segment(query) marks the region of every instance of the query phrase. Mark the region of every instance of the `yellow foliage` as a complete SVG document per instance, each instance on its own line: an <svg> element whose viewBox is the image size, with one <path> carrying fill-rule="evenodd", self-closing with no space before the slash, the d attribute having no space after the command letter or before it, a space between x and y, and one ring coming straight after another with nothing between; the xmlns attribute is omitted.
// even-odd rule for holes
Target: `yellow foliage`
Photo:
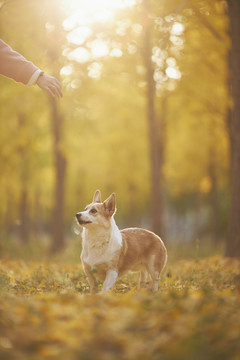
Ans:
<svg viewBox="0 0 240 360"><path fill-rule="evenodd" d="M183 260L169 265L162 279L159 292L153 295L145 290L137 289L135 275L131 274L118 281L114 289L106 294L89 295L86 279L79 265L34 263L2 260L0 264L0 284L1 288L0 307L0 359L89 359L164 359L168 360L191 359L239 359L240 347L239 337L240 319L239 302L240 298L239 261L217 256L200 260Z"/></svg>

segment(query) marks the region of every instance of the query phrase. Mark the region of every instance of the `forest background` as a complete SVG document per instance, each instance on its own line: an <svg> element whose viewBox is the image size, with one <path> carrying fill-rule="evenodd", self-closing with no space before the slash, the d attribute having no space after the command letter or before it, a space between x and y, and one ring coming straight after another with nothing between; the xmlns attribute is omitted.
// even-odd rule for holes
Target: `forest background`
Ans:
<svg viewBox="0 0 240 360"><path fill-rule="evenodd" d="M213 243L215 250L221 251L227 236L230 202L231 139L230 116L233 103L230 94L230 56L231 44L227 3L221 0L157 1L126 0L95 2L92 7L81 1L9 0L0 2L0 35L3 40L47 73L55 76L62 81L64 96L61 100L51 99L36 87L29 88L3 77L0 78L0 164L1 168L0 183L0 251L4 255L17 253L31 244L37 249L37 257L41 248L49 247L51 253L79 243L79 230L73 215L91 201L94 192L98 187L106 198L113 190L117 195L117 222L121 228L128 226L141 226L155 231L169 244Z"/></svg>
<svg viewBox="0 0 240 360"><path fill-rule="evenodd" d="M8 360L76 359L91 360L121 359L144 360L240 360L240 272L239 259L228 258L240 256L240 43L240 1L233 0L0 0L0 37L11 46L48 74L61 79L64 97L60 99L51 98L36 86L30 88L0 76L0 358ZM89 286L79 260L81 248L80 229L75 220L75 213L85 208L98 187L104 199L114 191L117 195L117 223L119 227L140 226L153 230L162 237L168 250L168 263L161 276L159 291L154 294L139 288L137 274L129 273L117 281L113 289L106 294L89 294Z"/></svg>

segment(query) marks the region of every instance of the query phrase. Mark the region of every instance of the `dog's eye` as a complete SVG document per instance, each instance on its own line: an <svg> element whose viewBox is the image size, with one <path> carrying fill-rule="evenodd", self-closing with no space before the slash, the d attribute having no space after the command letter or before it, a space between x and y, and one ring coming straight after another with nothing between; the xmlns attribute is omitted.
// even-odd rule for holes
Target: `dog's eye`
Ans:
<svg viewBox="0 0 240 360"><path fill-rule="evenodd" d="M97 210L94 208L90 210L90 213L94 214L97 213Z"/></svg>

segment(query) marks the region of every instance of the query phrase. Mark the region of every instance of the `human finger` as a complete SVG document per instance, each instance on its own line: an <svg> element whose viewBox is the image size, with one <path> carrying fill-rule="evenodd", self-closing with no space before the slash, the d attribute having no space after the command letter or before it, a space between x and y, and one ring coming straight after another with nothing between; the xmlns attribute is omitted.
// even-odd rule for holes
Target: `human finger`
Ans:
<svg viewBox="0 0 240 360"><path fill-rule="evenodd" d="M47 87L49 88L47 89L50 89L52 94L55 94L53 95L58 97L58 98L62 97L61 87L60 87L56 85L52 82L50 82Z"/></svg>
<svg viewBox="0 0 240 360"><path fill-rule="evenodd" d="M48 86L44 88L46 89L45 90L53 97L55 97L55 95L51 88Z"/></svg>
<svg viewBox="0 0 240 360"><path fill-rule="evenodd" d="M52 87L51 87L55 94L55 95L59 97L59 98L63 96L62 92L62 88L60 82L55 78L53 82L53 83Z"/></svg>
<svg viewBox="0 0 240 360"><path fill-rule="evenodd" d="M56 94L59 98L63 97L62 91L60 86L56 86L55 88L55 92Z"/></svg>

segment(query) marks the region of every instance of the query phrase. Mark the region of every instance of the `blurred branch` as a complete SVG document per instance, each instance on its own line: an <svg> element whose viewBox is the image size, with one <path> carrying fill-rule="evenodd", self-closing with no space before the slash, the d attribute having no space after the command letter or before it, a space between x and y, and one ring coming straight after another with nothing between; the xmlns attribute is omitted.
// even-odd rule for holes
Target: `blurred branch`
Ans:
<svg viewBox="0 0 240 360"><path fill-rule="evenodd" d="M204 104L211 114L217 114L221 116L225 116L225 113L218 108L220 107L216 104L215 106L213 103L205 94L194 86L189 81L188 87L185 87L184 91L189 98L196 98L200 101L198 102Z"/></svg>
<svg viewBox="0 0 240 360"><path fill-rule="evenodd" d="M6 1L1 1L0 4L0 10L10 1L8 0L4 0Z"/></svg>
<svg viewBox="0 0 240 360"><path fill-rule="evenodd" d="M3 0L5 1L0 1L0 9L1 11L3 7L9 3L14 1L16 0Z"/></svg>
<svg viewBox="0 0 240 360"><path fill-rule="evenodd" d="M188 0L182 0L182 1L176 10L175 9L174 15L175 17L182 11L186 4Z"/></svg>
<svg viewBox="0 0 240 360"><path fill-rule="evenodd" d="M191 5L192 9L194 10L197 15L199 19L202 23L214 36L216 38L220 41L225 41L224 37L217 32L216 30L207 19L203 15L198 9L195 5Z"/></svg>

